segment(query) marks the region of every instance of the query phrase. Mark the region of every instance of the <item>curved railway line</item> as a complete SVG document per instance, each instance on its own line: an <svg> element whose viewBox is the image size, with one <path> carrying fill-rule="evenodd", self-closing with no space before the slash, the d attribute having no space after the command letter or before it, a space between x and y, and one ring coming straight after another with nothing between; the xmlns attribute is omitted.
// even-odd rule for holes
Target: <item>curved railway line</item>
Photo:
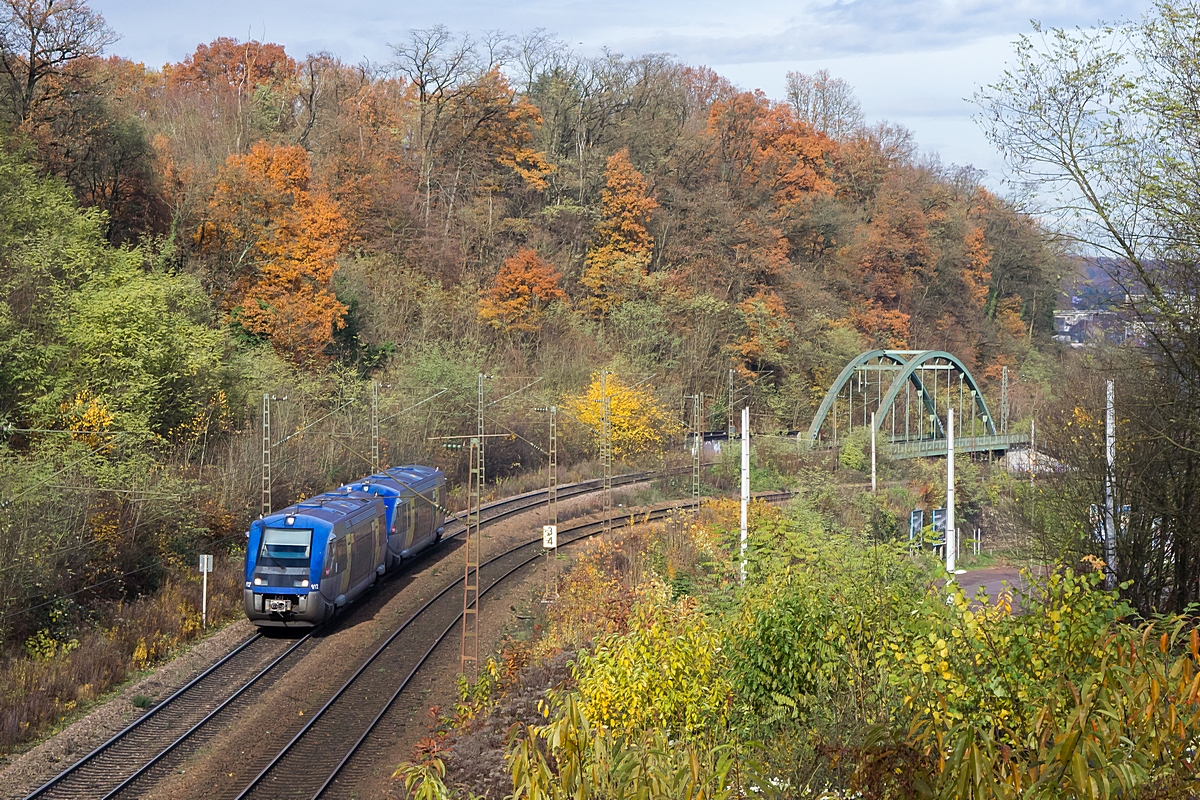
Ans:
<svg viewBox="0 0 1200 800"><path fill-rule="evenodd" d="M420 656L410 658L412 665L397 686L385 679L369 684L371 674L364 669L342 688L348 690L353 682L368 679L359 695L377 694L379 697L374 703L351 706L342 711L353 713L358 720L352 728L348 723L352 713L334 715L337 724L313 741L335 754L319 763L298 756L289 762L290 749L303 740L303 734L298 735L235 799L272 798L286 795L319 800L334 800L334 798L358 798L370 789L361 785L361 780L368 770L355 768L356 762L371 762L373 758L383 754L395 735L399 720L389 719L396 702L420 669L462 621L461 604L457 602L457 593L449 596L451 603L440 603L444 608L457 610L424 621L423 627L434 627L444 621L440 631ZM541 538L516 546L480 565L480 598L508 578L542 558ZM611 529L660 520L690 504L690 501L678 501L631 516L611 519ZM559 531L561 548L598 536L606 531L605 521L595 520L564 527ZM461 584L461 578L443 590L412 617L407 625ZM756 497L774 504L791 498L791 492L766 493ZM371 658L373 659L397 645L392 639L384 643ZM320 712L329 711L340 696L350 696L340 692ZM273 776L288 783L268 784ZM313 728L319 722L315 717L306 728ZM311 756L318 748L309 747L306 756ZM339 760L335 753L345 752ZM484 576L487 568L491 580Z"/></svg>
<svg viewBox="0 0 1200 800"><path fill-rule="evenodd" d="M209 742L222 727L221 722L270 689L314 644L311 632L297 640L275 638L257 633L109 740L27 796L26 800L37 798L110 798L140 796L153 782ZM444 588L391 634L266 765L244 765L250 783L236 797L341 796L355 781L351 761L373 752L382 732L389 728L388 713L418 670L461 619L462 607L450 593L461 584L461 577ZM509 550L480 565L483 594L540 556L540 538ZM481 522L486 525L544 504L547 490L540 490L484 505ZM603 522L591 522L563 528L564 545L594 536L603 530ZM599 490L601 481L591 480L558 487L560 500ZM613 478L614 487L652 479L664 473L631 473ZM681 505L676 503L638 519L658 519ZM448 539L461 533L464 526L456 522L444 534ZM628 523L619 517L611 522L614 528ZM286 783L277 783L278 775L287 775Z"/></svg>
<svg viewBox="0 0 1200 800"><path fill-rule="evenodd" d="M311 633L298 640L277 639L257 632L217 662L119 732L27 796L26 800L61 798L107 799L118 797L184 745L205 741L201 731L231 706L257 686L260 691L270 685L270 674L280 665L295 663L312 645ZM487 525L545 504L549 490L541 489L486 504L481 510L481 524ZM558 486L559 500L580 496L603 488L599 478ZM638 472L613 477L613 486L625 486L668 473ZM455 537L465 529L460 520L448 524L445 538Z"/></svg>

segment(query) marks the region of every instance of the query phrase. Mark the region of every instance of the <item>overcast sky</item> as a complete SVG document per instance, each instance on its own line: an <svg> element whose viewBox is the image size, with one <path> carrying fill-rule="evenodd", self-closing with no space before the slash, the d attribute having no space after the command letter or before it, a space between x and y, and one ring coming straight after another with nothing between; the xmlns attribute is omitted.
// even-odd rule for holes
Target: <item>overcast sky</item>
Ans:
<svg viewBox="0 0 1200 800"><path fill-rule="evenodd" d="M971 119L972 108L965 98L1001 74L1016 36L1029 30L1031 18L1053 26L1084 26L1139 15L1150 5L1146 0L813 0L741 2L726 0L619 0L605 3L574 0L443 0L437 3L390 3L383 0L206 0L202 2L149 2L133 0L91 0L121 38L110 51L155 66L180 60L202 43L223 35L282 43L294 58L324 49L350 62L389 60L389 43L400 41L409 29L441 24L456 30L521 32L540 27L554 33L582 52L593 53L605 48L628 55L667 51L692 64L708 65L740 86L782 99L785 75L790 69L810 73L823 68L853 84L868 120L898 122L913 130L923 150L937 152L945 163L971 164L988 172L990 184L998 185L1004 165Z"/></svg>

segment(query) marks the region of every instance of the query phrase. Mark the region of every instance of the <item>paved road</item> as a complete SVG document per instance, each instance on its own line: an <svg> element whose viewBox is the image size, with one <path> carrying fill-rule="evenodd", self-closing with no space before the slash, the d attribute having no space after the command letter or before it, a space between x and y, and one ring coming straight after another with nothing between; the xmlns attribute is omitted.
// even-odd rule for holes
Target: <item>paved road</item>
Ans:
<svg viewBox="0 0 1200 800"><path fill-rule="evenodd" d="M968 598L974 598L981 586L984 590L993 604L1006 584L1011 593L1022 581L1018 567L996 567L986 569L971 570L957 576L958 580Z"/></svg>

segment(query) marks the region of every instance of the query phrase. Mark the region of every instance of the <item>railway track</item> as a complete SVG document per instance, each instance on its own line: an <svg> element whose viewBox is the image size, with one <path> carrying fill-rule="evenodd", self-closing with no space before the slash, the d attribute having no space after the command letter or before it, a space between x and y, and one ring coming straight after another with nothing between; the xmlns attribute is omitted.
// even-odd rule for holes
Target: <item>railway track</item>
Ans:
<svg viewBox="0 0 1200 800"><path fill-rule="evenodd" d="M230 703L254 686L261 686L278 664L293 661L307 649L310 636L295 640L278 639L256 633L212 666L84 757L30 794L27 798L79 798L89 800L114 797L184 741L190 739Z"/></svg>
<svg viewBox="0 0 1200 800"><path fill-rule="evenodd" d="M268 800L285 796L305 798L356 798L367 796L361 783L368 771L357 762L373 763L388 748L402 722L388 716L419 670L462 621L462 605L455 590L461 586L461 577L434 596L389 637L304 725L238 795L234 800ZM541 557L541 538L514 547L480 565L480 597ZM580 523L560 529L560 546L568 546L606 532L603 520ZM687 505L691 501L681 501L633 516L612 519L611 528L661 519ZM761 496L771 503L791 497L788 492Z"/></svg>
<svg viewBox="0 0 1200 800"><path fill-rule="evenodd" d="M297 640L276 638L259 632L248 638L222 659L141 716L137 720L28 795L25 800L56 800L60 798L103 800L136 795L139 785L187 752L195 751L211 738L212 723L239 710L240 703L267 689L309 650L313 641L310 633ZM487 525L545 504L548 491L543 489L486 504L481 510L481 525ZM595 479L560 486L557 493L560 500L580 496L602 489L602 481ZM639 472L613 477L614 487L645 481L665 473ZM457 520L447 526L446 539L462 533L463 525Z"/></svg>
<svg viewBox="0 0 1200 800"><path fill-rule="evenodd" d="M481 524L491 523L542 505L547 502L548 489L540 489L534 491L486 504L481 508ZM603 488L603 479L591 479L563 485L557 488L557 499L564 500L598 491ZM654 472L639 472L613 476L611 485L616 488L688 471L691 467ZM465 527L461 520L457 519L447 525L444 538L450 538L461 534Z"/></svg>

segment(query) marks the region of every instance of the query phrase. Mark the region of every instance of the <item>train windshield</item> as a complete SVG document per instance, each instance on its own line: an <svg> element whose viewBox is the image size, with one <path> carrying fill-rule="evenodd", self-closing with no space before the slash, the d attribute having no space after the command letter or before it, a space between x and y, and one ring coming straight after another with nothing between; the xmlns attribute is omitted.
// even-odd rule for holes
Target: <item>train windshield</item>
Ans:
<svg viewBox="0 0 1200 800"><path fill-rule="evenodd" d="M311 554L313 529L270 528L264 528L260 551L258 557L258 565L284 568L307 567Z"/></svg>

